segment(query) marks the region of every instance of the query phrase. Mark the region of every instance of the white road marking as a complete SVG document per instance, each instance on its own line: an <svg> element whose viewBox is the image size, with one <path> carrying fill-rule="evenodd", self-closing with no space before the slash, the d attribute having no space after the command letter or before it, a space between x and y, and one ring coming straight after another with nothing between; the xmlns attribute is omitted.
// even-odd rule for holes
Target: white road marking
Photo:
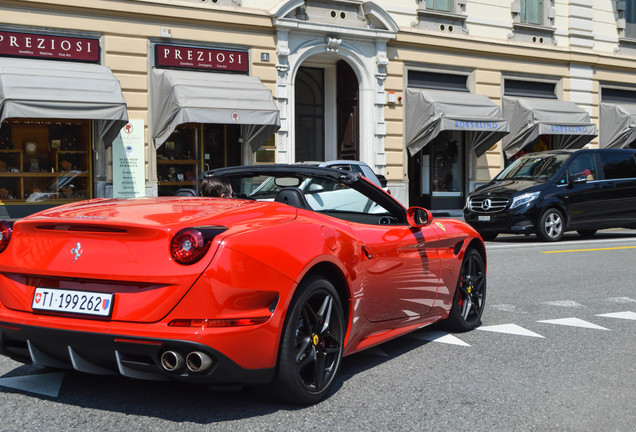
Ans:
<svg viewBox="0 0 636 432"><path fill-rule="evenodd" d="M415 339L427 341L434 342L470 347L471 346L460 339L446 332L440 331L430 331L423 333L414 333L409 336Z"/></svg>
<svg viewBox="0 0 636 432"><path fill-rule="evenodd" d="M484 326L478 327L477 330L487 331L492 332L509 334L532 337L543 338L545 337L543 336L519 326L515 324L502 324L504 325Z"/></svg>
<svg viewBox="0 0 636 432"><path fill-rule="evenodd" d="M498 305L491 305L490 308L495 309L506 312L510 312L524 314L528 314L528 312L514 305L508 304L500 304Z"/></svg>
<svg viewBox="0 0 636 432"><path fill-rule="evenodd" d="M632 320L636 320L636 312L628 311L624 311L626 312L617 312L615 313L599 314L595 316L623 319Z"/></svg>
<svg viewBox="0 0 636 432"><path fill-rule="evenodd" d="M610 331L606 328L577 318L562 318L564 319L547 320L537 321L543 323L552 324L585 328L603 330Z"/></svg>
<svg viewBox="0 0 636 432"><path fill-rule="evenodd" d="M0 386L36 394L57 398L59 394L65 373L63 372L57 372L55 373L50 373L29 375L4 378L0 378Z"/></svg>
<svg viewBox="0 0 636 432"><path fill-rule="evenodd" d="M608 298L607 301L615 303L622 303L620 304L636 302L636 299L634 299L627 297L616 297L614 298Z"/></svg>
<svg viewBox="0 0 636 432"><path fill-rule="evenodd" d="M575 301L571 300L564 300L562 301L556 301L542 302L542 304L553 306L566 307L573 308L586 307Z"/></svg>

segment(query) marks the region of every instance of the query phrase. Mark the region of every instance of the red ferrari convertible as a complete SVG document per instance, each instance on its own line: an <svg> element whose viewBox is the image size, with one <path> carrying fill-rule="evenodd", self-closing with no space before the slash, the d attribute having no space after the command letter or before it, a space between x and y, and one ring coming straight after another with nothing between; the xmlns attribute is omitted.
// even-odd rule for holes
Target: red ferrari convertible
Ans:
<svg viewBox="0 0 636 432"><path fill-rule="evenodd" d="M274 382L285 399L308 405L319 401L330 391L343 357L439 321L454 331L467 331L479 325L486 297L486 260L484 244L474 229L458 220L433 218L429 211L415 207L405 209L399 202L357 173L314 167L272 165L225 168L208 173L228 177L238 198L166 197L129 200L98 199L56 207L13 222L0 222L0 353L19 361L98 374L114 374L143 379L171 379L214 385Z"/></svg>

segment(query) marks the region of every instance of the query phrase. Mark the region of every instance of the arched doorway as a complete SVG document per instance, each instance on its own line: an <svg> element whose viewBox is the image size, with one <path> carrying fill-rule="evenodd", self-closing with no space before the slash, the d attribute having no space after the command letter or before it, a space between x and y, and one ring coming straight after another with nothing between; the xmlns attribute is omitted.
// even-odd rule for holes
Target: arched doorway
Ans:
<svg viewBox="0 0 636 432"><path fill-rule="evenodd" d="M315 67L300 67L296 78L295 93L296 106L295 113L296 130L295 137L295 158L297 162L306 161L324 161L325 156L325 90L324 69Z"/></svg>
<svg viewBox="0 0 636 432"><path fill-rule="evenodd" d="M295 154L294 161L321 161L339 159L360 160L359 82L355 72L347 62L339 59L334 55L313 56L310 61L299 67L296 75L294 95L295 107L295 138L294 142Z"/></svg>
<svg viewBox="0 0 636 432"><path fill-rule="evenodd" d="M360 160L359 147L359 138L360 134L359 129L359 87L358 80L353 70L346 62L341 60L337 64L337 118L338 154L337 159Z"/></svg>

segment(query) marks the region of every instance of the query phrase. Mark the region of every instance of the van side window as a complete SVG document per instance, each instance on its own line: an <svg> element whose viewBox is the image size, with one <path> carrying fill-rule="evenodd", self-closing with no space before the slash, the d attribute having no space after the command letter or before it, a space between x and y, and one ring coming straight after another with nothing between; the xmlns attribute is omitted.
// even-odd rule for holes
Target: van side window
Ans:
<svg viewBox="0 0 636 432"><path fill-rule="evenodd" d="M569 174L571 178L585 177L587 181L592 181L597 179L597 175L596 170L593 154L585 154L576 158L570 165L568 169Z"/></svg>
<svg viewBox="0 0 636 432"><path fill-rule="evenodd" d="M613 179L634 178L636 177L636 160L634 154L630 152L600 152L601 159L605 177L605 179L609 180Z"/></svg>

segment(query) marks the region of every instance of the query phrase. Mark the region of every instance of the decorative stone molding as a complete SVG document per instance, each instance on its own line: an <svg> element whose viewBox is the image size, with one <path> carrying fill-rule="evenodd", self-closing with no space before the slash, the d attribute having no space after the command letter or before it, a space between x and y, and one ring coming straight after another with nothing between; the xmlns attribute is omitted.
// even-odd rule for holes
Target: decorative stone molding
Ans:
<svg viewBox="0 0 636 432"><path fill-rule="evenodd" d="M545 0L543 6L541 13L542 23L530 23L522 21L521 4L520 0L514 0L511 4L511 14L513 21L513 29L512 33L508 35L508 38L517 42L523 42L541 45L556 45L556 40L555 36L556 28L555 26L556 10L554 6L554 0Z"/></svg>
<svg viewBox="0 0 636 432"><path fill-rule="evenodd" d="M340 38L330 36L326 36L325 38L326 44L325 50L326 52L330 52L337 53L342 43L342 39Z"/></svg>
<svg viewBox="0 0 636 432"><path fill-rule="evenodd" d="M197 3L205 5L209 5L210 7L217 6L222 6L241 7L242 5L242 0L190 0L194 3Z"/></svg>
<svg viewBox="0 0 636 432"><path fill-rule="evenodd" d="M419 19L411 24L413 28L429 31L434 31L446 33L468 34L468 30L466 26L466 17L465 13L466 5L466 0L453 0L449 10L429 8L426 5L426 0L418 0L418 6L417 13Z"/></svg>

